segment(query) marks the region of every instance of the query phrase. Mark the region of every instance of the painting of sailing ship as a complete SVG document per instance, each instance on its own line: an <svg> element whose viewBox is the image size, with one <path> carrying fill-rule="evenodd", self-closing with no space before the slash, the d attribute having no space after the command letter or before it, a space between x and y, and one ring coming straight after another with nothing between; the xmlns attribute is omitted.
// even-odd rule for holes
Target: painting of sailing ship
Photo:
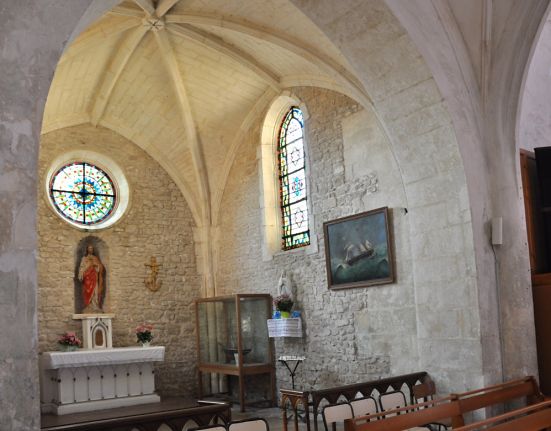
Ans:
<svg viewBox="0 0 551 431"><path fill-rule="evenodd" d="M363 287L394 282L394 263L392 257L391 237L389 229L389 209L385 207L374 210L324 223L325 246L328 284L330 289L341 289L357 287Z"/></svg>

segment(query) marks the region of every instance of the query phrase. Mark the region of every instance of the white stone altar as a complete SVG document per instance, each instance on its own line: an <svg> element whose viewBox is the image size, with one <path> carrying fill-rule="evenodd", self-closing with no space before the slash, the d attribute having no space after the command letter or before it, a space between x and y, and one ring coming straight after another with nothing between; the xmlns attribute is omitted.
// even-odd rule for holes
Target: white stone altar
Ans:
<svg viewBox="0 0 551 431"><path fill-rule="evenodd" d="M85 350L83 349L71 352L45 352L40 355L41 405L43 413L50 412L59 415L142 404L160 401L160 397L155 393L154 362L163 362L165 349L162 345L152 347L140 347Z"/></svg>

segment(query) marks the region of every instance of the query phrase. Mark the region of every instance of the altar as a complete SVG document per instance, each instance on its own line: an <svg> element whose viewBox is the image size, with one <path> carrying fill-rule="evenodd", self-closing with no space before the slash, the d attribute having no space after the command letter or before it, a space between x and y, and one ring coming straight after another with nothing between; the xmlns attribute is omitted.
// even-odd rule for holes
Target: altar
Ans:
<svg viewBox="0 0 551 431"><path fill-rule="evenodd" d="M41 403L42 413L50 412L60 415L141 404L159 402L160 398L155 392L154 363L163 361L165 349L162 345L152 347L137 347L94 349L90 350L83 349L69 352L45 352L40 355Z"/></svg>

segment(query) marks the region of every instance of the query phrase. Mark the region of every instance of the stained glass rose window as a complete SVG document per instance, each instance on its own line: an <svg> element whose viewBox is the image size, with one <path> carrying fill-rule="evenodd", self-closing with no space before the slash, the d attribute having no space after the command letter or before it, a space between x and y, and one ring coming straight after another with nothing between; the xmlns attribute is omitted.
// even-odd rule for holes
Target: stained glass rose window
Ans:
<svg viewBox="0 0 551 431"><path fill-rule="evenodd" d="M56 171L51 178L49 188L50 198L55 208L62 217L74 223L86 226L99 225L110 217L117 205L117 197L115 185L107 173L97 166L84 162L74 162L65 165Z"/></svg>

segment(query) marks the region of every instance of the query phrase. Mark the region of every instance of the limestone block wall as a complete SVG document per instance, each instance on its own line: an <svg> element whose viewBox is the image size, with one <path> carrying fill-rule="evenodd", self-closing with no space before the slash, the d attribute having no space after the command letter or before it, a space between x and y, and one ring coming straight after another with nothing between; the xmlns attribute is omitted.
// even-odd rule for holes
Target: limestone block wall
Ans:
<svg viewBox="0 0 551 431"><path fill-rule="evenodd" d="M314 223L311 227L311 235L317 238L317 249L276 253L270 261L262 261L262 215L259 203L262 186L259 182L257 153L263 117L251 129L237 156L226 187L222 203L218 250L217 295L241 292L258 292L276 294L278 278L285 268L294 286L298 309L303 311L305 331L303 340L285 339L276 341L276 357L283 354L305 355L307 359L298 371L297 387L320 387L357 382L388 375L418 370L417 331L411 249L407 216L403 209L407 206L400 174L389 144L374 115L346 97L330 91L313 88L294 88L293 93L306 105L309 115L306 126L306 139L309 156L310 196ZM391 208L397 278L394 284L339 291L328 291L323 240L323 222L383 206ZM279 387L290 387L291 383L287 370L277 364L277 379Z"/></svg>
<svg viewBox="0 0 551 431"><path fill-rule="evenodd" d="M195 371L196 358L193 301L199 294L200 281L197 272L192 234L192 216L181 192L161 166L135 145L108 129L82 125L51 132L42 136L39 161L38 206L38 318L40 351L55 350L57 337L66 330L75 330L80 334L80 322L73 322L75 262L79 241L91 235L99 238L105 251L101 256L107 271L107 311L115 313L113 341L115 347L136 346L134 329L139 323L148 322L154 324L154 344L166 346L165 362L157 367L157 385L163 395L194 395L196 386ZM130 205L122 219L111 228L94 232L85 232L72 227L55 214L47 202L45 186L47 172L53 160L74 149L90 151L109 157L122 169L129 184L130 194ZM162 264L160 272L161 289L152 293L144 284L147 268L143 265L149 262L152 255Z"/></svg>

